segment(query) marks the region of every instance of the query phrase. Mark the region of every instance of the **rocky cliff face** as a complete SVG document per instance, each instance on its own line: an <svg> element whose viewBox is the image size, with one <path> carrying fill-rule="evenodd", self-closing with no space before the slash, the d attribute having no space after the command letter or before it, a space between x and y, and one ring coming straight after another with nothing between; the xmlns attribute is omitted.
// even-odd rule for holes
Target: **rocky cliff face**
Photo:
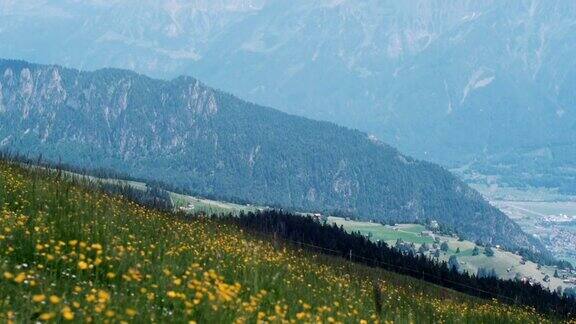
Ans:
<svg viewBox="0 0 576 324"><path fill-rule="evenodd" d="M53 66L42 66L19 61L0 61L0 148L34 156L41 154L48 159L88 168L110 168L142 178L161 181L205 195L311 210L342 211L381 221L421 221L428 218L435 219L452 227L468 237L514 248L527 248L544 251L540 243L523 233L517 225L482 199L480 195L440 167L404 156L394 149L362 133L323 122L309 120L251 104L207 87L191 77L181 77L168 81L155 80L129 71L108 69L91 72L84 72Z"/></svg>

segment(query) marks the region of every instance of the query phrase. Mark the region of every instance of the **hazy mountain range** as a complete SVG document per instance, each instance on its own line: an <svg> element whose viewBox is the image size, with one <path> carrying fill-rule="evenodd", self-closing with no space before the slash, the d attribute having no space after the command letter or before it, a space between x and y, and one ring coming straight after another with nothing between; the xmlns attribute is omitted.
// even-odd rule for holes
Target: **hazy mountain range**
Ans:
<svg viewBox="0 0 576 324"><path fill-rule="evenodd" d="M224 89L249 100L300 115L334 122L366 131L412 155L452 167L465 165L476 171L503 176L501 181L516 185L545 185L575 192L576 132L575 104L576 64L571 58L576 54L576 3L564 0L480 1L413 0L409 1L303 0L139 1L138 5L125 1L18 1L0 0L0 56L92 69L109 66L130 68L157 77L171 78L181 74L191 74L213 86Z"/></svg>
<svg viewBox="0 0 576 324"><path fill-rule="evenodd" d="M500 211L487 203L477 192L437 165L412 159L364 133L331 124L298 117L249 103L206 86L191 77L181 77L168 81L153 79L125 70L109 69L87 72L53 66L36 65L20 61L0 60L0 149L35 156L80 167L113 169L136 177L160 181L201 194L312 211L338 211L381 221L410 222L434 219L472 240L501 245L514 249L544 250L540 242L525 233Z"/></svg>

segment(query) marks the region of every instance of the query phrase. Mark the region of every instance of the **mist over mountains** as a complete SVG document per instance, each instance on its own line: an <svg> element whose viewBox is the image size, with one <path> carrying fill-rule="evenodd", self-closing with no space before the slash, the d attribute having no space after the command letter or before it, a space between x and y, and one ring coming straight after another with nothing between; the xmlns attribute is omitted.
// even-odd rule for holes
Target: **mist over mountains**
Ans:
<svg viewBox="0 0 576 324"><path fill-rule="evenodd" d="M576 133L575 104L576 66L570 58L576 54L576 4L563 0L503 2L499 1L349 1L345 0L297 1L268 0L252 1L141 1L136 5L123 1L4 1L0 3L0 56L21 58L46 63L57 63L89 69L111 66L130 68L156 77L171 78L184 73L193 75L213 86L227 90L249 100L303 116L334 122L366 131L416 157L438 162L450 167L466 165L472 170L501 176L503 182L518 186L530 185L558 187L569 192L575 191Z"/></svg>

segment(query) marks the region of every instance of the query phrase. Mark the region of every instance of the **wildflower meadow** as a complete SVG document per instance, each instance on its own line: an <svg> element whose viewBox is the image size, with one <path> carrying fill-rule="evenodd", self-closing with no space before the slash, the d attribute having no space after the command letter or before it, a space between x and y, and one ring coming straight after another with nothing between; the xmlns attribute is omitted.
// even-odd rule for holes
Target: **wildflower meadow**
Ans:
<svg viewBox="0 0 576 324"><path fill-rule="evenodd" d="M343 259L307 252L267 237L260 237L244 232L233 225L219 222L217 218L189 217L150 209L118 196L113 196L94 189L86 183L68 178L59 173L29 168L6 162L0 162L0 322L88 322L105 323L126 322L215 323L287 323L310 322L345 323L455 323L542 323L555 321L532 310L479 299L386 271L350 263Z"/></svg>

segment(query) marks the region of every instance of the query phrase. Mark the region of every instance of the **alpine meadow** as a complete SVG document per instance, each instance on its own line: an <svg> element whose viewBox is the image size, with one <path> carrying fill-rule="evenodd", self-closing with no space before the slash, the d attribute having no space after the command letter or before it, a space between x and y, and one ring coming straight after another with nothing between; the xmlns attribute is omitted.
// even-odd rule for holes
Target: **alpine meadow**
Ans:
<svg viewBox="0 0 576 324"><path fill-rule="evenodd" d="M78 182L54 172L26 169L12 163L0 162L0 191L2 208L0 245L2 249L0 292L1 296L0 311L3 321L12 322L73 320L85 322L127 321L176 322L303 322L484 322L539 323L556 320L538 314L528 307L506 306L498 302L471 297L437 286L386 271L350 263L339 258L308 252L265 236L251 234L236 226L208 218L181 219L174 214L146 208L119 196L113 196L98 190L95 184Z"/></svg>
<svg viewBox="0 0 576 324"><path fill-rule="evenodd" d="M0 323L183 323L194 324L359 323L363 324L576 323L576 63L576 2L566 0L61 0L0 0Z"/></svg>

